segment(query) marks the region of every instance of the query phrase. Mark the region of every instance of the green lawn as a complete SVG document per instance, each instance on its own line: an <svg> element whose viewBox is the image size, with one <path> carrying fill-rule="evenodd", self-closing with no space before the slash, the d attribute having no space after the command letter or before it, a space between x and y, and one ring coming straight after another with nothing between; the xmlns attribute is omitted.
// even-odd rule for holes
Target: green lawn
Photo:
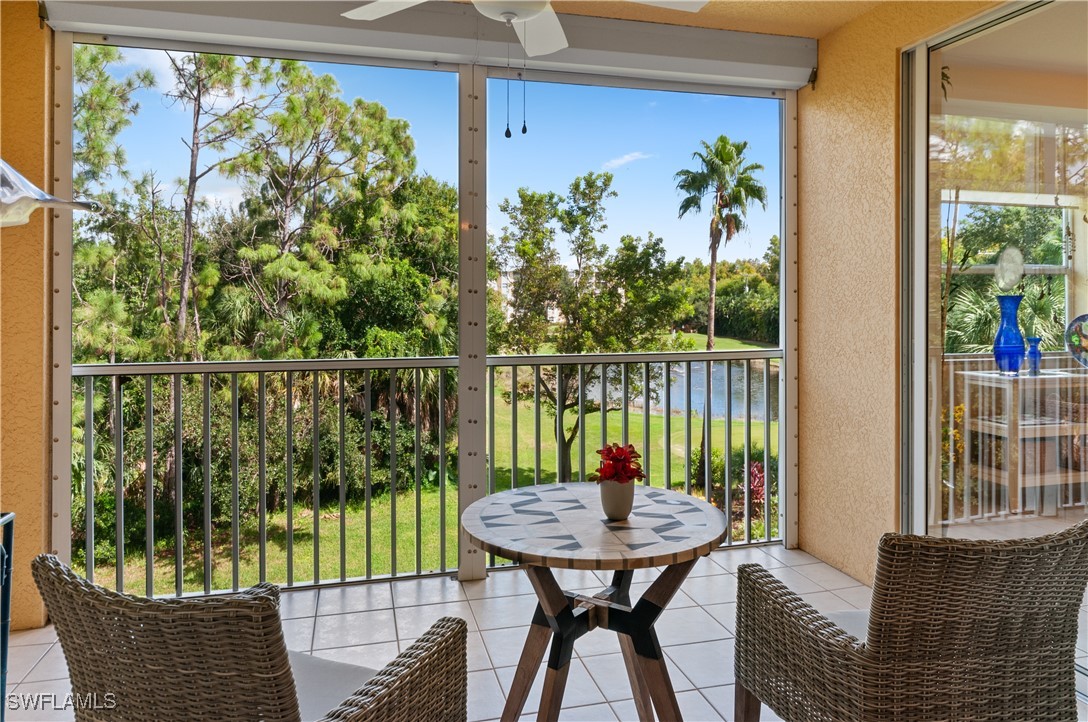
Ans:
<svg viewBox="0 0 1088 722"><path fill-rule="evenodd" d="M424 488L417 499L414 490L396 496L396 569L398 573L414 573L417 569L429 571L441 569L440 549L442 508L440 487ZM665 486L665 418L661 415L649 415L649 444L643 444L643 414L631 411L628 416L629 440L649 459L646 468L652 486ZM389 575L393 569L392 519L394 511L389 494L371 499L371 575ZM366 576L366 505L353 502L347 506L345 517L345 576L349 578ZM328 580L340 577L340 512L338 504L324 507L319 521L321 578ZM511 487L513 414L509 403L496 402L495 490ZM296 583L313 580L313 510L295 508L292 553ZM535 477L535 422L531 402L518 404L517 484L532 485ZM285 511L270 513L267 524L266 580L282 584L286 582L287 540ZM259 581L259 535L257 519L252 515L242 523L239 565L239 587L249 586ZM214 531L211 589L229 589L232 583L230 528L221 526ZM669 461L671 487L685 489L685 421L683 415L673 415L670 426ZM553 416L542 410L540 436L540 482L556 481L557 458ZM204 589L203 544L200 530L195 530L185 548L184 590L197 591ZM446 569L457 565L457 487L447 484L445 509ZM174 587L173 545L156 553L154 587L156 594L172 594ZM125 574L127 592L144 593L144 559L141 548L126 554ZM586 419L586 470L595 468L600 439L600 414L589 414ZM97 560L96 581L113 587L115 574L111 561ZM715 448L724 448L725 421L719 418L711 423L712 443ZM608 440L621 440L621 413L608 413ZM732 422L732 447L743 448L743 422ZM703 419L692 416L692 450L698 449ZM763 422L753 422L751 432L754 446L763 447ZM778 422L771 422L771 453L778 454ZM579 445L576 439L572 461L577 471L579 463ZM416 539L416 504L420 506L420 539ZM568 425L574 422L573 413L564 417Z"/></svg>
<svg viewBox="0 0 1088 722"><path fill-rule="evenodd" d="M757 349L774 348L774 345L748 341L733 338L716 336L715 339L715 351L722 351L751 350ZM684 338L689 339L695 344L694 349L701 351L706 349L707 339L707 334L703 333L687 333L683 332L678 334Z"/></svg>
<svg viewBox="0 0 1088 722"><path fill-rule="evenodd" d="M419 498L421 523L420 568L423 572L441 569L441 495L439 487L423 488ZM371 574L375 576L389 575L392 569L391 498L386 494L371 500ZM398 494L396 502L396 566L399 573L415 573L416 564L415 491ZM352 502L345 509L345 578L366 577L366 504ZM294 583L313 582L313 509L295 508L292 546ZM338 505L330 504L323 508L319 524L321 577L326 581L340 578L340 514ZM280 511L270 515L267 522L266 580L280 584L287 583L287 512ZM258 521L254 515L243 520L240 532L239 587L247 587L260 581L259 533ZM231 589L233 568L229 523L213 531L212 589ZM203 543L200 530L194 530L184 552L184 590L202 591L204 578ZM158 595L173 594L175 582L173 544L155 551L154 591ZM449 482L446 491L446 567L455 567L457 558L457 487ZM144 554L140 551L126 554L125 587L129 593L144 594ZM112 589L115 585L115 570L112 561L97 560L95 581Z"/></svg>
<svg viewBox="0 0 1088 722"><path fill-rule="evenodd" d="M644 414L632 411L628 415L628 439L644 456L644 466L651 485L665 486L665 416L652 413L649 418L649 443L644 443ZM512 410L510 404L496 404L495 434L497 447L492 454L495 465L495 491L510 488L513 478ZM532 405L527 401L518 404L517 482L519 486L531 484L536 480L535 421ZM669 485L683 487L687 454L685 416L675 414L670 418L669 441ZM540 427L540 482L555 482L558 465L553 415L542 409ZM586 416L585 443L585 470L589 471L597 466L596 449L601 448L601 415L595 412ZM622 413L609 411L607 422L607 440L614 443L622 440ZM711 419L711 443L714 448L725 448L725 419ZM691 423L691 450L697 452L703 430L702 417L693 415ZM734 448L744 448L744 421L732 420L731 443ZM763 448L764 424L760 421L752 421L751 430L753 445ZM580 470L580 438L576 438L572 451L572 470ZM778 422L771 422L771 454L778 454ZM568 412L564 417L565 426L570 427L576 419L576 412Z"/></svg>

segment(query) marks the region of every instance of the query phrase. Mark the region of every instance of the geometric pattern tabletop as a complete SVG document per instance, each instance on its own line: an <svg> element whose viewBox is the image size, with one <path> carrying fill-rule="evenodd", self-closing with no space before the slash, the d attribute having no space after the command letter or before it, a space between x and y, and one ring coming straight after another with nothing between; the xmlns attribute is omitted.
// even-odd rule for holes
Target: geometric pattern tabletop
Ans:
<svg viewBox="0 0 1088 722"><path fill-rule="evenodd" d="M607 570L632 569L681 563L704 555L721 544L727 533L726 517L720 510L702 500L674 491L636 485L633 508L630 517L623 521L609 521L603 513L597 483L576 482L525 487L492 494L471 504L461 516L461 526L473 542L482 549L518 563L560 568Z"/></svg>

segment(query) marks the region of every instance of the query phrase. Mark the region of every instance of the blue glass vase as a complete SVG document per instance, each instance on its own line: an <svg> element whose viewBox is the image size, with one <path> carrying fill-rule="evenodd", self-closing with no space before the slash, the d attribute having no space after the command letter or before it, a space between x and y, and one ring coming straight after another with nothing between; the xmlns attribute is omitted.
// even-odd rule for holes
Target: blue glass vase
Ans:
<svg viewBox="0 0 1088 722"><path fill-rule="evenodd" d="M1000 307L1000 321L994 341L994 357L999 370L1002 374L1010 376L1017 376L1025 355L1025 342L1018 325L1018 309L1023 297L1019 295L998 295L997 299Z"/></svg>
<svg viewBox="0 0 1088 722"><path fill-rule="evenodd" d="M1027 353L1028 365L1028 376L1038 376L1040 372L1040 366L1042 358L1042 353L1039 347L1041 341L1041 337L1028 337L1027 340L1029 344Z"/></svg>

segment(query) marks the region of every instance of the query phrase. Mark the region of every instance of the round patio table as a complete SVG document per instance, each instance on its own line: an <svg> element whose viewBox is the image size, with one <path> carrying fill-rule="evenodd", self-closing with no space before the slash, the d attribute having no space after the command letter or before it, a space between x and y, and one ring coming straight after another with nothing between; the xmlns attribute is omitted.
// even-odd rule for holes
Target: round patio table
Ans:
<svg viewBox="0 0 1088 722"><path fill-rule="evenodd" d="M518 720L540 663L551 642L537 720L541 722L558 720L574 642L583 635L599 626L617 633L640 720L653 720L654 709L660 719L682 720L654 625L698 559L720 545L728 530L725 514L700 499L668 490L636 485L632 515L625 521L610 521L603 515L596 483L574 483L536 486L499 492L474 502L463 513L460 524L472 542L484 550L521 563L539 599L501 719ZM563 591L554 578L552 568L614 571L611 585L592 597ZM635 568L666 567L634 605L630 601L630 586Z"/></svg>

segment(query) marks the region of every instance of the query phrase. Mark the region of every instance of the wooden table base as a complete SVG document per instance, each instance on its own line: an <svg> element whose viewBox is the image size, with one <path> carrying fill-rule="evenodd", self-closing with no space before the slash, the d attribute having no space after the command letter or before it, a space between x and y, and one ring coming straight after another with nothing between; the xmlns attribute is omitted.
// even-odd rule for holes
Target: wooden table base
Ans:
<svg viewBox="0 0 1088 722"><path fill-rule="evenodd" d="M526 565L525 571L538 597L538 602L526 641L502 715L503 722L514 722L520 717L540 663L550 646L544 683L537 718L538 722L553 722L558 719L575 641L588 632L598 627L617 632L640 721L653 721L655 709L659 720L682 721L665 660L653 626L695 564L695 559L668 566L632 608L630 598L633 570L615 570L611 585L590 598L561 590L549 567Z"/></svg>

